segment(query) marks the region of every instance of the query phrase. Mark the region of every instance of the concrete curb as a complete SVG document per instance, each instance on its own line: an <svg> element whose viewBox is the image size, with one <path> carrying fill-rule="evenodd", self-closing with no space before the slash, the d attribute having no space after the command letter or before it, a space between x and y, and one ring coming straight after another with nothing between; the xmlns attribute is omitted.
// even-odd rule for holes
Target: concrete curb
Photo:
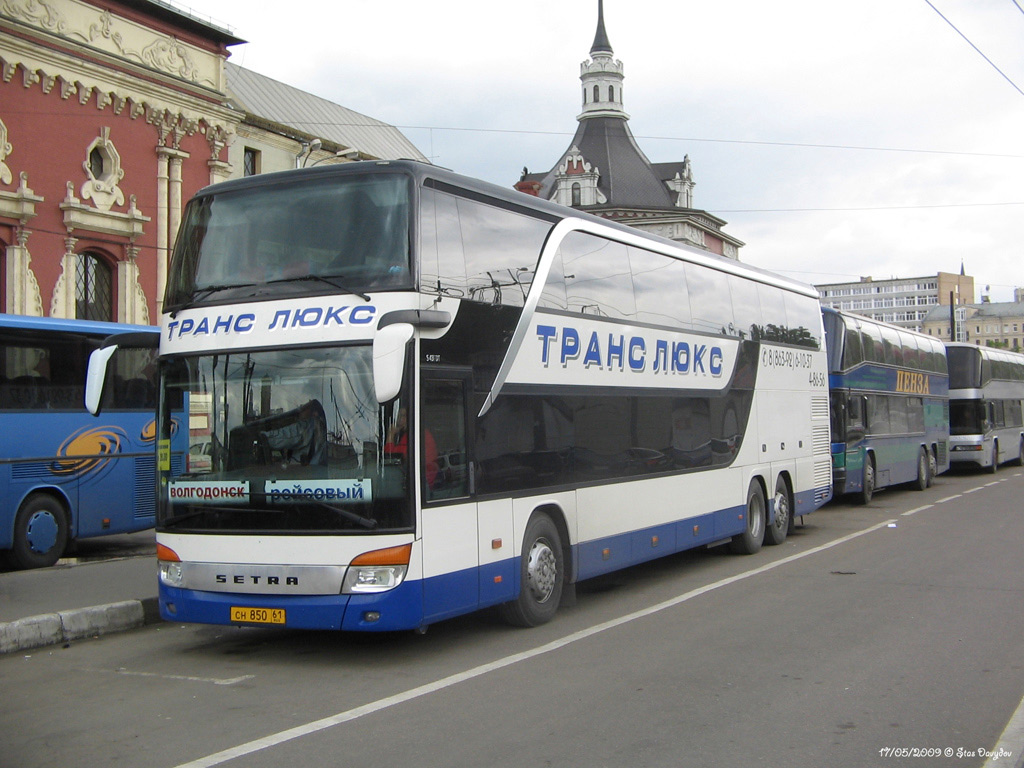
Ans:
<svg viewBox="0 0 1024 768"><path fill-rule="evenodd" d="M157 597L138 600L132 600L30 617L0 624L0 654L22 651L136 628L160 621Z"/></svg>

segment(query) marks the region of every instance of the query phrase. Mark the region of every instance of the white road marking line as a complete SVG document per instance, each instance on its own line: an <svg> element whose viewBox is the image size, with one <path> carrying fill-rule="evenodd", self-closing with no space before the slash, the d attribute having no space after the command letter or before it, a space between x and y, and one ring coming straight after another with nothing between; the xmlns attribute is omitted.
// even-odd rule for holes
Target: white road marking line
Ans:
<svg viewBox="0 0 1024 768"><path fill-rule="evenodd" d="M424 685L318 720L301 725L177 766L177 768L210 768L244 756L366 716L484 675L554 651L612 629L661 612L721 588L767 572L840 545L886 527L896 521L888 520L865 529L745 572L696 589L655 605L574 633L531 650L512 655Z"/></svg>
<svg viewBox="0 0 1024 768"><path fill-rule="evenodd" d="M901 513L901 516L909 516L921 511L932 508L936 505L933 504L929 504Z"/></svg>
<svg viewBox="0 0 1024 768"><path fill-rule="evenodd" d="M992 749L992 753L984 764L982 768L996 768L996 766L1021 766L1021 749L1024 744L1024 699L1022 699L1000 736L996 744ZM1006 758L1011 758L1013 762L1008 762ZM1002 763L997 762L1002 758Z"/></svg>
<svg viewBox="0 0 1024 768"><path fill-rule="evenodd" d="M255 678L255 675L245 675L233 678L210 678L193 676L173 675L151 672L147 672L131 671L123 669L111 670L100 670L92 669L87 671L134 677L147 677L171 680L191 682L209 683L222 686L229 686Z"/></svg>

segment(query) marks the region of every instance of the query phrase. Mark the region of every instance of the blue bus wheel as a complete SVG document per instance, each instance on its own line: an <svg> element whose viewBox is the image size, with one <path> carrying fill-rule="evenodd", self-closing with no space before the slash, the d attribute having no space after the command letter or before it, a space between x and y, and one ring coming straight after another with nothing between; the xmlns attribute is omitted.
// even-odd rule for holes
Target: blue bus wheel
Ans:
<svg viewBox="0 0 1024 768"><path fill-rule="evenodd" d="M864 459L863 478L863 486L858 499L861 504L869 504L872 498L875 490L875 471L874 460L870 454L866 454Z"/></svg>
<svg viewBox="0 0 1024 768"><path fill-rule="evenodd" d="M553 618L559 606L565 577L565 563L561 540L557 527L547 514L536 514L528 523L525 531L520 566L520 594L517 599L501 606L502 616L507 622L516 626L531 627L545 623Z"/></svg>
<svg viewBox="0 0 1024 768"><path fill-rule="evenodd" d="M930 474L930 464L927 449L922 447L919 451L917 477L915 486L917 490L924 491L931 485Z"/></svg>
<svg viewBox="0 0 1024 768"><path fill-rule="evenodd" d="M24 569L39 568L52 566L63 554L69 540L69 530L67 514L62 504L52 497L44 494L38 494L27 498L16 516L11 557L15 566Z"/></svg>
<svg viewBox="0 0 1024 768"><path fill-rule="evenodd" d="M793 526L792 507L788 485L784 476L780 475L777 480L774 497L774 518L772 523L766 527L764 543L770 545L782 544Z"/></svg>
<svg viewBox="0 0 1024 768"><path fill-rule="evenodd" d="M749 487L747 496L745 529L743 533L733 537L730 543L730 548L733 553L748 555L758 552L761 548L765 538L766 510L766 502L764 492L758 480L753 479Z"/></svg>

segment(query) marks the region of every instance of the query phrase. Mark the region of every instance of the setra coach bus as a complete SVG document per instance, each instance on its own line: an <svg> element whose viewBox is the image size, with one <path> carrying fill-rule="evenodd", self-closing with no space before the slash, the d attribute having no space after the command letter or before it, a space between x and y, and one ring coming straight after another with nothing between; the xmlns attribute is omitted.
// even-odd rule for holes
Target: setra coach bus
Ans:
<svg viewBox="0 0 1024 768"><path fill-rule="evenodd" d="M252 177L208 187L189 202L173 253L160 338L158 541L160 611L166 620L356 630L423 629L432 622L495 605L512 624L532 626L552 619L562 596L576 581L689 548L725 543L741 554L783 541L796 519L832 497L827 375L820 308L813 288L724 258L425 164L401 161L349 163Z"/></svg>

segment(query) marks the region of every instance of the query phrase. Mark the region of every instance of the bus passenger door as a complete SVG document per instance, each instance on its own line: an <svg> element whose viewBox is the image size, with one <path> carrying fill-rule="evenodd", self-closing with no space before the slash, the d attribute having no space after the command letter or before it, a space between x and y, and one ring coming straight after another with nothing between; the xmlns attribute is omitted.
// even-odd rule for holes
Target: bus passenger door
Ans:
<svg viewBox="0 0 1024 768"><path fill-rule="evenodd" d="M421 381L420 440L421 484L423 505L421 518L424 574L424 617L428 622L476 609L480 605L477 512L472 496L469 455L468 404L471 379L468 370L445 367L423 367Z"/></svg>

